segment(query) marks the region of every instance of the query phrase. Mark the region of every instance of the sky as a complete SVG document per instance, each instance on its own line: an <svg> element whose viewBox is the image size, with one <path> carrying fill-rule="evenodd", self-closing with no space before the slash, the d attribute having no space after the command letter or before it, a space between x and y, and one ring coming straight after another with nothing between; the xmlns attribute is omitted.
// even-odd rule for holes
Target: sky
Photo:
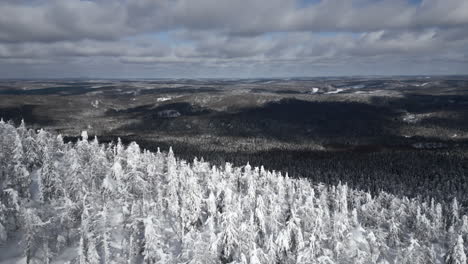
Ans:
<svg viewBox="0 0 468 264"><path fill-rule="evenodd" d="M468 74L468 0L102 0L87 1L77 0L0 0L0 78L200 78L234 78L318 76L381 75L423 75Z"/></svg>

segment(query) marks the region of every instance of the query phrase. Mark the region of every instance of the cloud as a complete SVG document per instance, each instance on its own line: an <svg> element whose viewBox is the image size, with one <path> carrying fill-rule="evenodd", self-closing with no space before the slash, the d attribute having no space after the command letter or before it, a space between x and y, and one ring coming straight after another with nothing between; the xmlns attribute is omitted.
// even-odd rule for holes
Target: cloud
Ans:
<svg viewBox="0 0 468 264"><path fill-rule="evenodd" d="M89 39L102 40L117 39L126 34L130 33L130 29L126 26L126 12L123 6L109 2L105 5L96 2L71 0L70 1L50 0L28 5L28 2L23 2L17 3L9 2L0 4L0 41L7 42L22 42L26 41L43 42L53 42L57 41Z"/></svg>
<svg viewBox="0 0 468 264"><path fill-rule="evenodd" d="M105 40L116 39L142 33L183 29L188 30L213 30L246 35L274 32L309 31L315 32L332 31L346 31L359 32L394 29L414 29L432 27L455 27L468 25L468 2L464 0L425 0L418 6L403 0L323 0L318 3L301 8L295 0L241 0L237 1L225 0L138 0L116 1L104 0L98 1L58 0L32 2L18 1L2 2L0 12L0 41L32 41L47 42L84 39Z"/></svg>
<svg viewBox="0 0 468 264"><path fill-rule="evenodd" d="M196 68L197 75L228 74L238 70L240 74L271 74L294 75L324 73L324 68L338 74L350 74L358 70L365 71L380 69L379 74L392 71L405 71L405 66L412 69L420 63L426 63L424 70L430 72L446 71L463 72L467 69L468 39L468 2L464 0L426 0L416 3L405 0L320 0L306 5L295 0L116 0L81 1L77 0L5 0L0 3L0 67L21 69L21 65L41 65L44 70L34 66L34 72L79 71L91 66L99 75L124 73L131 75L142 73L151 74L150 68L156 72L191 74L187 67Z"/></svg>

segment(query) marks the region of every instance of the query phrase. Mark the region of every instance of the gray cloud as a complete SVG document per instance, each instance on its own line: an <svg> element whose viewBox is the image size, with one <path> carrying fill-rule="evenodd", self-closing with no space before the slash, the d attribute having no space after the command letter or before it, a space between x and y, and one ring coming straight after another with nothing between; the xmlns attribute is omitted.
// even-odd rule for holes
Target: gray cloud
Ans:
<svg viewBox="0 0 468 264"><path fill-rule="evenodd" d="M403 0L324 0L304 7L294 0L244 0L240 1L224 0L102 0L90 1L68 0L5 1L0 2L0 67L8 69L4 76L14 75L13 69L25 69L17 75L28 73L74 74L94 69L98 75L178 74L211 76L236 74L245 76L256 75L319 75L324 73L349 74L369 71L377 74L414 71L422 63L428 64L418 68L423 73L465 72L468 67L468 0L423 0L419 5Z"/></svg>
<svg viewBox="0 0 468 264"><path fill-rule="evenodd" d="M48 42L68 40L87 39L104 40L115 39L140 33L180 29L195 30L219 30L231 33L248 34L285 31L311 31L315 32L332 31L348 31L359 32L394 29L412 29L432 27L455 27L468 25L468 2L464 0L425 0L419 5L411 4L404 0L382 0L378 1L352 0L324 0L319 3L300 9L295 0L243 0L239 1L223 0L149 0L117 1L103 0L99 1L59 0L49 0L32 4L22 1L2 2L0 12L0 41L41 41Z"/></svg>

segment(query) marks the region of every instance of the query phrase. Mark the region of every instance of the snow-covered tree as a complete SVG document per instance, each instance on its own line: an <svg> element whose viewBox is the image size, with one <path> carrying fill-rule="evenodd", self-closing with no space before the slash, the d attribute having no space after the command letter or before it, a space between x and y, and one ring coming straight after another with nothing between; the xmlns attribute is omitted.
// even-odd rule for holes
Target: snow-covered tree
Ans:
<svg viewBox="0 0 468 264"><path fill-rule="evenodd" d="M451 250L447 255L445 259L445 263L448 264L466 264L467 262L467 257L464 248L464 243L463 239L461 235L459 235L454 246Z"/></svg>
<svg viewBox="0 0 468 264"><path fill-rule="evenodd" d="M158 224L152 216L148 216L144 221L145 228L144 231L144 237L145 241L143 254L144 256L145 263L151 264L156 263L170 263L171 257L170 252L165 251L165 247L163 238L162 234L158 232L157 228L157 224Z"/></svg>
<svg viewBox="0 0 468 264"><path fill-rule="evenodd" d="M456 199L447 201L417 197L413 198L382 192L372 193L352 188L345 184L332 185L303 179L294 179L280 173L252 166L234 167L230 164L215 166L195 158L192 164L176 158L173 151L152 153L141 149L136 143L125 146L120 142L101 145L96 138L90 141L86 132L77 143L64 143L62 138L41 130L27 130L22 124L18 129L8 123L0 122L0 244L14 243L19 236L28 263L54 263L68 256L71 263L245 263L415 263L466 263L466 249L463 241L468 237L468 219L463 203ZM77 255L69 254L71 248Z"/></svg>

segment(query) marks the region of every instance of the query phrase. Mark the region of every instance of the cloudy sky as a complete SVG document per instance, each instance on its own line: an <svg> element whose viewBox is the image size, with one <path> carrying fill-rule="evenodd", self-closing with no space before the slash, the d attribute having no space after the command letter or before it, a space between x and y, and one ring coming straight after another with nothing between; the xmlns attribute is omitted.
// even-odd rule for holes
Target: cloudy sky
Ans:
<svg viewBox="0 0 468 264"><path fill-rule="evenodd" d="M295 76L433 74L468 74L468 0L462 0L99 0L90 1L74 0L0 0L0 78L74 77L131 78L190 77L281 77Z"/></svg>

